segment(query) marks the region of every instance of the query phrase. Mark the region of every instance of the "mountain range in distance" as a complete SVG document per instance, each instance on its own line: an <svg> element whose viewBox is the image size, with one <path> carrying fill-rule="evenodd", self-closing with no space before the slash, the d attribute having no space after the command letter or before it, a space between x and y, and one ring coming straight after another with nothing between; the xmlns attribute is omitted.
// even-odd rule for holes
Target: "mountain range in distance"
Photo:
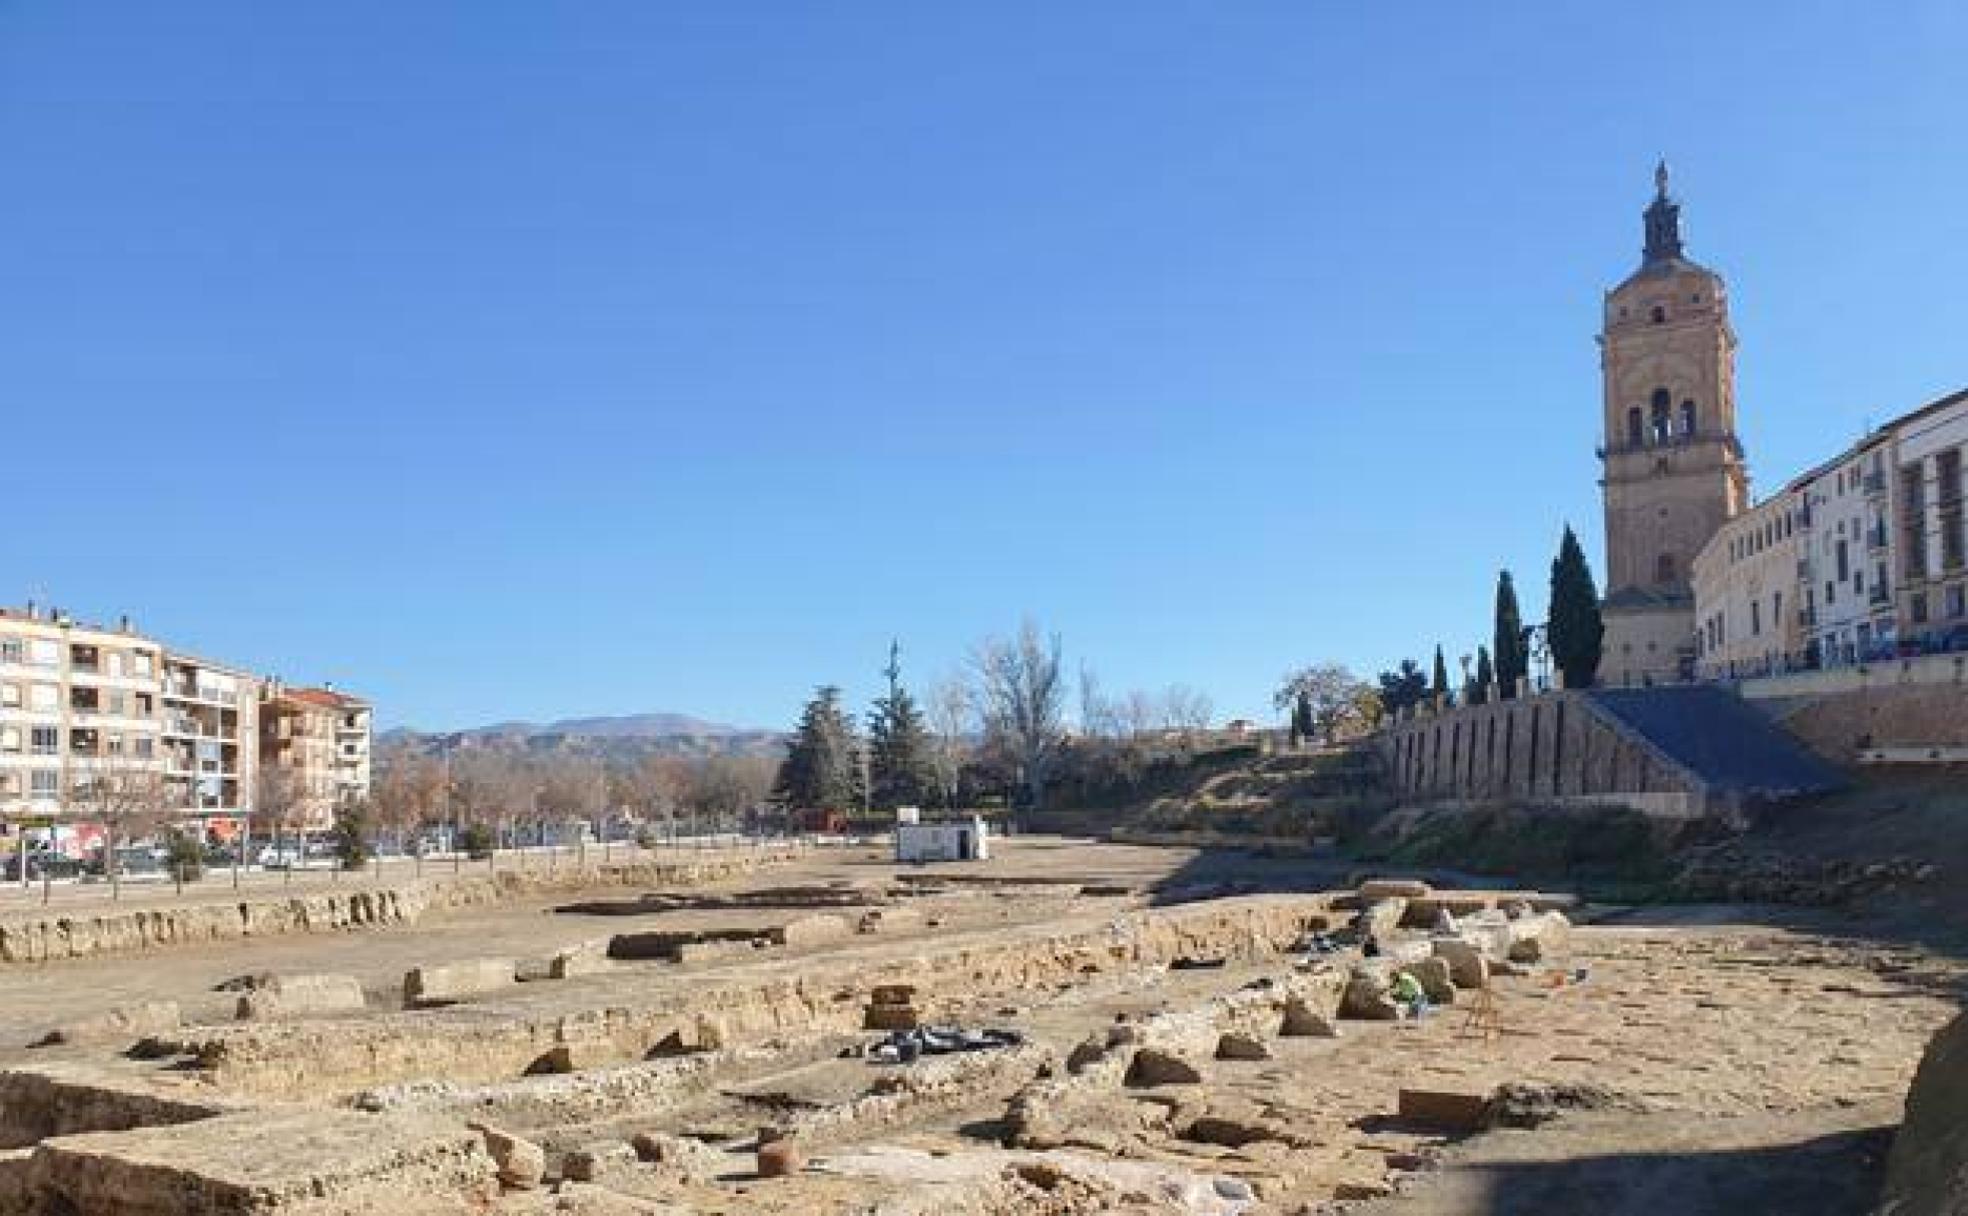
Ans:
<svg viewBox="0 0 1968 1216"><path fill-rule="evenodd" d="M783 732L711 722L686 714L671 712L649 712L625 715L570 718L546 722L509 721L452 731L429 731L406 727L396 727L379 735L381 741L439 737L460 741L522 740L541 738L609 740L646 740L693 739L714 740L779 739Z"/></svg>

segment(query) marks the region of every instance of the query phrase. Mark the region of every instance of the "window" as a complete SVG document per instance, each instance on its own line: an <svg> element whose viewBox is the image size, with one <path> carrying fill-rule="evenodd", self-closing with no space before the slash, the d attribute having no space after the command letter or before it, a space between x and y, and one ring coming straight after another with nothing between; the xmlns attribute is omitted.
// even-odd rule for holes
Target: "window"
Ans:
<svg viewBox="0 0 1968 1216"><path fill-rule="evenodd" d="M1676 566L1674 557L1670 554L1661 554L1657 557L1655 573L1655 582L1661 584L1672 583L1676 576Z"/></svg>
<svg viewBox="0 0 1968 1216"><path fill-rule="evenodd" d="M35 639L29 641L28 652L28 662L40 666L56 666L59 661L59 648L53 640Z"/></svg>
<svg viewBox="0 0 1968 1216"><path fill-rule="evenodd" d="M1693 436L1696 432L1697 412L1695 402L1691 399L1686 399L1681 404L1680 411L1681 415L1680 419L1681 425L1680 433L1684 436Z"/></svg>
<svg viewBox="0 0 1968 1216"><path fill-rule="evenodd" d="M1642 411L1637 406L1629 409L1627 416L1627 442L1630 447L1640 447L1644 441L1644 423Z"/></svg>
<svg viewBox="0 0 1968 1216"><path fill-rule="evenodd" d="M1651 318L1653 323L1658 324L1663 323L1666 319L1666 311L1663 307L1656 305L1651 312Z"/></svg>
<svg viewBox="0 0 1968 1216"><path fill-rule="evenodd" d="M1825 594L1824 601L1827 607L1836 603L1835 590L1835 583L1828 580L1825 586Z"/></svg>
<svg viewBox="0 0 1968 1216"><path fill-rule="evenodd" d="M1851 576L1848 545L1847 540L1839 539L1836 543L1835 549L1837 580L1841 582Z"/></svg>
<svg viewBox="0 0 1968 1216"><path fill-rule="evenodd" d="M1665 388L1657 388L1652 395L1650 418L1651 441L1658 444L1666 442L1670 436L1670 420L1671 396Z"/></svg>
<svg viewBox="0 0 1968 1216"><path fill-rule="evenodd" d="M1909 611L1912 622L1916 624L1925 624L1928 620L1928 601L1925 592L1916 592L1911 595L1909 601Z"/></svg>
<svg viewBox="0 0 1968 1216"><path fill-rule="evenodd" d="M154 740L148 737L141 736L134 739L134 755L141 759L151 759L154 754Z"/></svg>
<svg viewBox="0 0 1968 1216"><path fill-rule="evenodd" d="M58 753L59 739L58 727L36 726L31 728L31 752L35 755L54 755Z"/></svg>
<svg viewBox="0 0 1968 1216"><path fill-rule="evenodd" d="M1968 588L1961 584L1955 584L1944 588L1944 604L1947 617L1954 620L1968 614Z"/></svg>
<svg viewBox="0 0 1968 1216"><path fill-rule="evenodd" d="M111 652L106 657L106 673L113 677L123 677L126 672L126 658L121 652Z"/></svg>
<svg viewBox="0 0 1968 1216"><path fill-rule="evenodd" d="M132 656L132 674L139 677L150 677L153 670L151 655L140 653Z"/></svg>
<svg viewBox="0 0 1968 1216"><path fill-rule="evenodd" d="M1760 636L1761 628L1761 608L1760 601L1752 600L1750 604L1750 632L1752 636Z"/></svg>
<svg viewBox="0 0 1968 1216"><path fill-rule="evenodd" d="M59 690L57 685L38 683L31 686L29 704L32 709L39 711L56 711L59 703Z"/></svg>
<svg viewBox="0 0 1968 1216"><path fill-rule="evenodd" d="M15 708L19 707L22 701L21 686L16 683L0 684L0 707Z"/></svg>
<svg viewBox="0 0 1968 1216"><path fill-rule="evenodd" d="M30 796L37 799L51 799L57 797L59 790L59 770L35 769L30 773Z"/></svg>
<svg viewBox="0 0 1968 1216"><path fill-rule="evenodd" d="M1773 626L1780 630L1782 626L1783 600L1782 591L1773 592L1771 616Z"/></svg>
<svg viewBox="0 0 1968 1216"><path fill-rule="evenodd" d="M22 748L22 738L21 731L16 727L0 727L0 752L19 754Z"/></svg>
<svg viewBox="0 0 1968 1216"><path fill-rule="evenodd" d="M24 646L22 640L9 638L0 641L0 662L19 664L24 661Z"/></svg>

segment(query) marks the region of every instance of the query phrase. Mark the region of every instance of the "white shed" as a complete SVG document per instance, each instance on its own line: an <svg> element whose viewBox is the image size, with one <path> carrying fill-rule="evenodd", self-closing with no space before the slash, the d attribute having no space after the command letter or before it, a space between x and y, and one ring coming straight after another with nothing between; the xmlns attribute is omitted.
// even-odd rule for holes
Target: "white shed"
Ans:
<svg viewBox="0 0 1968 1216"><path fill-rule="evenodd" d="M987 825L979 815L963 819L926 823L898 823L895 832L895 855L898 862L985 860L989 857Z"/></svg>

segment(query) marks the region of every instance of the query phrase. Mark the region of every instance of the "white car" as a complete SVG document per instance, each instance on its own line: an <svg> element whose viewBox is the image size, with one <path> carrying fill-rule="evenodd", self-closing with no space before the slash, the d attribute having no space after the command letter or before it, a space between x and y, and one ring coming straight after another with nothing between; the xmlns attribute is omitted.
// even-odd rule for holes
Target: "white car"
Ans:
<svg viewBox="0 0 1968 1216"><path fill-rule="evenodd" d="M261 867L269 869L287 869L300 865L303 861L301 850L293 846L276 846L270 845L263 848L258 855L258 863Z"/></svg>

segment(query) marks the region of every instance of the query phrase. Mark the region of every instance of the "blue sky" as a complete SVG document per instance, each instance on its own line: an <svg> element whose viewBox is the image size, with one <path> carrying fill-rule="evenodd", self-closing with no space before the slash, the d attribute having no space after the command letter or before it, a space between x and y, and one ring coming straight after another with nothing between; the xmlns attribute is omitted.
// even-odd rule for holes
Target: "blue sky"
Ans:
<svg viewBox="0 0 1968 1216"><path fill-rule="evenodd" d="M49 599L95 619L127 611L165 640L300 680L331 679L374 696L384 721L430 726L659 708L779 726L819 681L871 694L891 635L918 682L955 666L973 639L1036 615L1113 689L1194 684L1225 713L1257 713L1286 667L1331 657L1364 669L1485 638L1495 570L1515 569L1535 615L1561 524L1573 520L1597 561L1598 301L1636 262L1654 157L1671 159L1691 253L1727 276L1740 338L1740 417L1758 483L1771 487L1880 419L1968 383L1968 90L1960 85L1968 19L1951 3L1550 6L1081 3L979 6L626 3L46 3L0 4L0 375L6 434L8 600Z"/></svg>

